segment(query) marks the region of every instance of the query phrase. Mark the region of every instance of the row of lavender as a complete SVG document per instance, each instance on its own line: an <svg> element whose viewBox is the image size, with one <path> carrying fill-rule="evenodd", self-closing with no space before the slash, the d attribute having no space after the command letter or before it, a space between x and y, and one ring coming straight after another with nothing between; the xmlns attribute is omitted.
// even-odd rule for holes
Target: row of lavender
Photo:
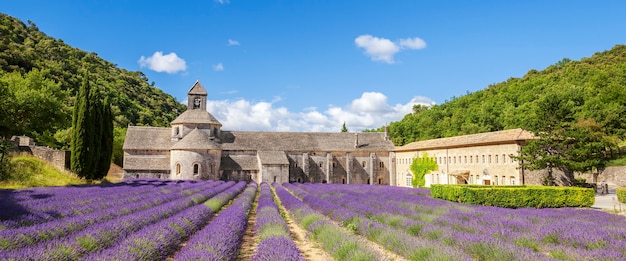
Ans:
<svg viewBox="0 0 626 261"><path fill-rule="evenodd" d="M111 183L93 186L49 187L42 187L19 190L0 190L0 209L5 210L0 213L0 230L32 225L70 216L88 214L98 210L109 208L118 205L124 205L139 201L155 192L167 194L175 190L183 191L191 189L201 184L194 182L184 182L157 180L134 179L119 183Z"/></svg>
<svg viewBox="0 0 626 261"><path fill-rule="evenodd" d="M258 199L255 229L256 240L259 242L256 253L252 258L253 261L293 261L304 260L300 252L291 238L290 232L286 222L281 215L280 211L274 199L274 195L269 184L264 182L260 184L260 194Z"/></svg>
<svg viewBox="0 0 626 261"><path fill-rule="evenodd" d="M341 228L321 214L317 212L297 198L279 184L274 183L273 186L276 194L282 205L295 220L299 226L307 230L311 239L318 242L322 248L337 260L381 260L382 258L378 253L373 251L368 244L362 241L355 235ZM287 186L290 184L286 183L283 185Z"/></svg>
<svg viewBox="0 0 626 261"><path fill-rule="evenodd" d="M152 187L153 191L139 194L134 196L140 197L144 194L150 199L136 200L134 204L120 206L113 204L112 208L96 210L86 215L77 214L33 225L6 229L0 232L0 246L4 249L0 253L0 260L74 260L78 259L93 260L148 260L163 259L172 252L195 231L205 226L216 211L246 188L247 182L200 181L202 182L178 182L173 185L166 182ZM133 190L137 188L129 186L126 190ZM138 188L144 188L147 184L141 184ZM60 198L69 198L60 195L66 195L59 192Z"/></svg>
<svg viewBox="0 0 626 261"><path fill-rule="evenodd" d="M493 260L540 260L544 259L579 260L626 260L626 220L622 217L594 210L569 208L555 209L508 209L493 207L472 206L433 199L425 195L426 191L382 186L311 184L284 185L311 207L346 226L355 226L357 232L395 252L412 259L418 257L422 260L468 259Z"/></svg>

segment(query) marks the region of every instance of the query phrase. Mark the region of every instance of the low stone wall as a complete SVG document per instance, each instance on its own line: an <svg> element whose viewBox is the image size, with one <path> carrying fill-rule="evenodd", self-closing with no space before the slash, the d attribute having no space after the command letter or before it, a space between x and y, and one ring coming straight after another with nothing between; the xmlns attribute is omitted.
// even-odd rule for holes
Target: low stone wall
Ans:
<svg viewBox="0 0 626 261"><path fill-rule="evenodd" d="M608 167L596 178L598 179L594 181L592 173L575 173L575 178L584 178L587 183L599 183L603 181L611 186L617 186L619 187L626 186L626 166L614 166L612 167ZM530 185L542 185L544 180L547 175L547 170L540 170L536 171L525 171L525 184ZM553 170L553 177L555 178L555 182L559 185L563 185L563 178L564 176L562 172L557 170Z"/></svg>
<svg viewBox="0 0 626 261"><path fill-rule="evenodd" d="M48 162L56 168L61 171L68 171L70 167L70 151L63 150L59 150L43 146L37 146L32 139L26 136L15 136L10 140L16 145L14 151L18 153L26 153L34 156Z"/></svg>

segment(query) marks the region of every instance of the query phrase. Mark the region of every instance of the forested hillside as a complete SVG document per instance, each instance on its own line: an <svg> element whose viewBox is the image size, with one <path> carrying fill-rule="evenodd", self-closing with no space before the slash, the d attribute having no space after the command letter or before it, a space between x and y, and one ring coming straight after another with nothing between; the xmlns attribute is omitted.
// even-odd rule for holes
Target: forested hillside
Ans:
<svg viewBox="0 0 626 261"><path fill-rule="evenodd" d="M91 85L97 87L103 97L108 97L111 102L118 143L123 136L125 127L130 124L136 125L166 126L180 113L187 109L173 97L163 92L152 84L141 71L133 72L119 68L114 64L101 58L96 54L77 49L66 44L60 39L55 39L39 31L36 25L28 20L28 26L20 20L0 13L0 109L0 136L7 138L13 135L29 135L35 138L38 143L54 147L66 147L69 142L69 129L71 125L71 113L75 96L81 84L84 75L88 75Z"/></svg>
<svg viewBox="0 0 626 261"><path fill-rule="evenodd" d="M491 85L484 89L458 97L453 97L443 104L430 107L415 106L413 113L407 115L400 121L391 123L389 127L390 135L395 145L401 145L420 140L517 128L523 128L533 131L543 130L546 126L539 126L550 110L541 109L540 104L550 104L550 97L559 97L560 104L553 105L554 112L565 107L568 111L568 116L559 119L563 122L573 122L587 120L593 120L608 137L623 140L626 127L626 45L617 45L612 49L575 62L566 58L541 71L531 70L522 78L511 78L504 82Z"/></svg>

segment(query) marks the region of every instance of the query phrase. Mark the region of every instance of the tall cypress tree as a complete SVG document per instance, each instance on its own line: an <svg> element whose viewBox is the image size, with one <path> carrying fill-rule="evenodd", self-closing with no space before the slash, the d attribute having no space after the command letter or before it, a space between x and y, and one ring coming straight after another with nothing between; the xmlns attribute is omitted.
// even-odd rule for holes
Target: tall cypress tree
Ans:
<svg viewBox="0 0 626 261"><path fill-rule="evenodd" d="M91 138L92 136L89 130L93 130L90 120L89 114L90 100L89 101L90 87L87 73L85 73L82 84L79 89L74 106L73 118L72 121L73 125L72 129L70 146L71 148L70 167L72 171L80 177L89 178L88 174L92 171L90 168L90 147L92 143Z"/></svg>
<svg viewBox="0 0 626 261"><path fill-rule="evenodd" d="M100 179L104 178L107 174L110 167L112 157L113 145L113 141L114 137L113 132L114 128L113 123L113 117L109 99L106 97L104 103L102 107L102 123L100 145L100 157L98 161L99 162L97 170L95 179Z"/></svg>
<svg viewBox="0 0 626 261"><path fill-rule="evenodd" d="M103 107L98 86L89 90L91 91L89 97L91 103L89 109L89 115L91 126L89 129L91 143L90 148L89 163L91 171L88 175L88 179L93 180L99 179L99 174L101 151L102 130L103 124Z"/></svg>

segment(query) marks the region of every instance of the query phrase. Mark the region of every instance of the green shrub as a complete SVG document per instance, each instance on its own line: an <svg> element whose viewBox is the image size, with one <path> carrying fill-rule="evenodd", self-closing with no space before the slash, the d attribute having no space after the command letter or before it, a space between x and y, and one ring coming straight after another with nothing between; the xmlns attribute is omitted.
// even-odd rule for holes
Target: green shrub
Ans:
<svg viewBox="0 0 626 261"><path fill-rule="evenodd" d="M617 197L619 202L624 203L626 203L626 187L619 187L621 188L617 188L616 191Z"/></svg>
<svg viewBox="0 0 626 261"><path fill-rule="evenodd" d="M538 186L492 186L470 185L433 185L431 188L431 197L468 204L516 208L526 207L545 208L570 207L590 207L595 202L595 192L591 188L568 187Z"/></svg>

